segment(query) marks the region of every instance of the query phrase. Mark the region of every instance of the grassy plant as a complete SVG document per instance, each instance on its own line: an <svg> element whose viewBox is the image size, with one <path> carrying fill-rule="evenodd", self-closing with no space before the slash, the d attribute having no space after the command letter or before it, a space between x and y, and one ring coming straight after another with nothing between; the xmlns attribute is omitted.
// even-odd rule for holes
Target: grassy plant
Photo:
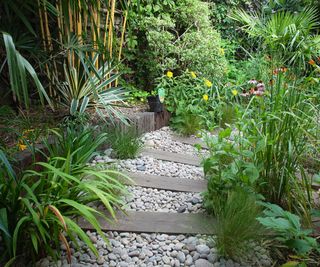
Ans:
<svg viewBox="0 0 320 267"><path fill-rule="evenodd" d="M125 129L123 129L119 127L115 127L110 130L110 131L107 136L108 136L108 141L112 148L114 152L116 157L120 159L135 158L138 154L140 150L142 147L142 143L139 137L139 135L136 129L132 127L129 127Z"/></svg>
<svg viewBox="0 0 320 267"><path fill-rule="evenodd" d="M230 125L236 122L237 118L237 114L236 109L235 107L229 104L225 104L221 106L220 114L218 115L220 118L220 122L219 120L220 126L220 127L225 128L229 125Z"/></svg>
<svg viewBox="0 0 320 267"><path fill-rule="evenodd" d="M247 138L251 140L252 145L250 149L255 154L255 165L261 166L259 187L256 189L265 196L267 200L287 208L292 211L293 210L309 221L309 211L312 201L310 185L310 178L308 178L304 169L300 162L313 137L313 131L311 131L315 124L314 114L318 114L317 108L313 105L308 96L301 89L297 81L289 83L287 74L279 73L276 78L274 84L268 88L269 94L261 98L253 98L242 118L240 129ZM257 106L253 108L254 102Z"/></svg>
<svg viewBox="0 0 320 267"><path fill-rule="evenodd" d="M85 164L89 162L92 158L94 156L94 152L97 151L98 147L107 142L107 135L103 133L95 134L96 127L69 124L67 127L59 129L53 130L55 129L50 130L54 142L51 140L44 140L44 143L48 152L46 155L49 159L54 157L58 155L62 157L66 157L71 154L72 156L72 164Z"/></svg>
<svg viewBox="0 0 320 267"><path fill-rule="evenodd" d="M95 136L94 129L81 126L70 126L60 130L53 131L56 144L52 144L48 141L44 142L48 151L44 153L47 157L48 162L37 162L35 170L28 170L17 176L1 150L0 157L0 233L5 243L5 252L1 263L5 263L7 260L18 261L37 259L39 255L49 254L55 258L59 255L60 241L66 246L69 261L71 257L68 242L72 241L76 243L77 238L83 241L94 254L98 256L97 250L85 233L78 225L75 220L76 217L81 217L94 227L97 232L107 241L96 217L100 216L109 221L115 218L115 208L121 209L122 205L120 195L125 194L126 190L118 178L121 174L112 170L98 170L88 167L86 163L90 160L98 146L106 141L106 134ZM111 217L107 217L90 206L97 202L101 202ZM24 242L17 242L23 238Z"/></svg>
<svg viewBox="0 0 320 267"><path fill-rule="evenodd" d="M249 248L247 244L251 241L260 240L264 232L263 228L255 218L260 215L261 211L260 207L256 203L256 199L253 195L241 188L237 188L233 191L230 191L222 209L216 212L217 223L215 227L216 233L216 244L219 254L224 257L233 258L237 258L247 253Z"/></svg>

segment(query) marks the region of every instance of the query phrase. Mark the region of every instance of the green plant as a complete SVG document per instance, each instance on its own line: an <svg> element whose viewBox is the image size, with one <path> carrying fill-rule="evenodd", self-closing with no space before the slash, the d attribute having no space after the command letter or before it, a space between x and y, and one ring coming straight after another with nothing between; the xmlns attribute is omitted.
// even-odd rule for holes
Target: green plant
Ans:
<svg viewBox="0 0 320 267"><path fill-rule="evenodd" d="M255 165L254 160L254 154L249 150L250 142L248 139L240 137L236 137L236 142L230 141L231 135L231 128L227 128L220 131L217 136L205 136L205 140L209 150L209 156L203 160L204 173L208 182L207 190L204 194L204 204L207 210L216 214L222 210L227 199L229 192L234 190L234 188L243 187L250 189L252 192L259 181L259 165Z"/></svg>
<svg viewBox="0 0 320 267"><path fill-rule="evenodd" d="M83 241L94 254L98 257L98 251L86 234L74 220L79 216L90 223L101 236L107 241L98 221L98 216L110 221L104 214L91 207L97 201L101 202L111 215L115 219L115 207L121 209L122 203L119 196L126 192L125 187L117 180L121 173L111 170L103 170L99 171L85 165L85 160L75 161L77 151L69 151L66 158L59 156L50 158L48 162L40 162L35 164L41 169L40 171L28 170L20 175L16 175L4 153L0 150L0 233L5 246L5 250L0 257L0 263L8 263L19 262L24 265L25 261L34 260L41 255L48 254L57 259L61 242L66 246L69 260L71 260L71 254L67 239L77 243L77 238ZM25 240L19 243L18 240Z"/></svg>
<svg viewBox="0 0 320 267"><path fill-rule="evenodd" d="M30 89L28 89L28 83L27 74L30 75L35 85L42 104L44 104L44 98L51 107L53 109L52 103L40 81L34 69L30 63L16 50L15 45L11 36L6 33L2 33L4 41L6 52L6 60L8 65L10 80L10 85L13 98L14 102L24 108L29 109L30 107Z"/></svg>
<svg viewBox="0 0 320 267"><path fill-rule="evenodd" d="M170 126L175 130L182 135L187 136L189 136L195 134L203 128L204 124L204 117L205 116L201 115L201 110L197 107L195 107L191 105L187 105L183 102L181 101L178 105L178 107L176 108L174 117L172 118L170 122Z"/></svg>
<svg viewBox="0 0 320 267"><path fill-rule="evenodd" d="M69 155L72 155L72 160L71 158L73 164L86 164L93 158L95 153L99 147L107 142L107 134L103 133L96 134L98 127L77 125L70 125L70 123L67 127L63 127L59 129L53 129L48 132L52 133L51 138L43 141L47 151L43 153L50 159L58 155L65 158Z"/></svg>
<svg viewBox="0 0 320 267"><path fill-rule="evenodd" d="M126 128L116 127L112 128L107 134L108 143L110 144L116 157L120 159L135 158L138 154L140 151L142 147L142 143L140 139L140 135L134 127L135 126L131 126Z"/></svg>
<svg viewBox="0 0 320 267"><path fill-rule="evenodd" d="M301 227L300 218L296 215L284 210L279 206L274 204L266 203L261 203L261 205L265 207L264 216L256 219L268 229L275 233L277 241L284 245L291 250L292 250L300 256L305 256L309 254L314 250L320 253L320 246L315 238L311 237L312 229L305 230Z"/></svg>
<svg viewBox="0 0 320 267"><path fill-rule="evenodd" d="M108 114L111 119L115 116L125 122L124 115L113 107L115 105L119 105L123 103L123 99L125 92L120 88L111 87L113 83L119 76L119 74L113 74L114 68L109 67L109 62L106 62L101 68L96 68L96 63L99 57L95 57L92 62L88 59L80 52L78 52L80 59L81 57L82 66L81 71L70 65L64 65L64 70L66 81L59 84L59 89L62 99L61 103L69 109L72 116L77 113L84 113L89 106L94 107L97 113L103 117L106 116L101 112L101 108Z"/></svg>
<svg viewBox="0 0 320 267"><path fill-rule="evenodd" d="M251 193L240 187L238 187L228 192L227 200L224 203L223 208L216 213L216 217L215 234L216 234L215 243L220 256L229 258L238 259L247 254L250 249L249 243L252 241L258 241L262 239L265 232L263 227L258 223L256 218L261 214L261 208L257 205L255 196Z"/></svg>
<svg viewBox="0 0 320 267"><path fill-rule="evenodd" d="M293 13L289 11L277 12L272 14L268 17L263 17L256 13L248 13L242 10L235 11L232 18L244 24L244 30L248 33L250 37L259 38L262 40L266 50L265 52L272 56L275 60L291 66L297 66L297 72L299 72L306 67L306 64L312 56L319 54L320 44L320 36L313 33L319 26L317 11L315 7L305 7L300 13Z"/></svg>
<svg viewBox="0 0 320 267"><path fill-rule="evenodd" d="M290 81L291 74L287 72L277 72L274 77L274 82L269 85L264 96L255 96L251 99L238 124L239 131L249 140L251 144L249 149L254 155L254 161L256 166L261 166L259 171L260 181L258 191L263 194L268 201L280 205L296 212L308 220L310 206L312 202L310 184L310 180L301 164L301 159L314 138L313 128L317 126L314 114L318 114L318 108L312 104L308 95L301 88L297 80Z"/></svg>
<svg viewBox="0 0 320 267"><path fill-rule="evenodd" d="M198 1L185 0L177 2L173 1L165 1L151 0L140 3L140 8L133 8L130 14L129 39L132 39L135 45L127 50L127 55L129 59L129 65L137 74L134 78L138 87L153 90L155 85L154 81L159 77L161 77L165 71L172 70L180 74L184 72L188 69L205 75L210 79L222 77L226 71L226 61L224 55L224 51L221 46L221 39L219 34L212 26L209 17L209 4L202 1Z"/></svg>

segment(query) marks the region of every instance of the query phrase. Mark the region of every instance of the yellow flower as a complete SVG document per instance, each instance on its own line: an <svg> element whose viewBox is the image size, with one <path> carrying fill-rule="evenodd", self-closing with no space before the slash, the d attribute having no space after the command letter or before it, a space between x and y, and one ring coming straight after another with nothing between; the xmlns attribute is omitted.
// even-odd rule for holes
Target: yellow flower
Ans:
<svg viewBox="0 0 320 267"><path fill-rule="evenodd" d="M18 147L20 151L24 151L27 147L26 145L20 143L19 142Z"/></svg>
<svg viewBox="0 0 320 267"><path fill-rule="evenodd" d="M206 79L205 80L205 85L208 87L212 87L212 82Z"/></svg>
<svg viewBox="0 0 320 267"><path fill-rule="evenodd" d="M238 91L234 89L234 90L231 91L234 96L238 95Z"/></svg>
<svg viewBox="0 0 320 267"><path fill-rule="evenodd" d="M208 101L209 97L207 94L204 94L203 96L203 100L206 101Z"/></svg>
<svg viewBox="0 0 320 267"><path fill-rule="evenodd" d="M168 78L172 78L173 76L173 72L169 71L167 71L166 75Z"/></svg>
<svg viewBox="0 0 320 267"><path fill-rule="evenodd" d="M220 48L219 51L220 55L224 55L225 53L224 49L222 48Z"/></svg>
<svg viewBox="0 0 320 267"><path fill-rule="evenodd" d="M197 76L195 73L196 72L191 71L190 74L191 72L191 77L195 79Z"/></svg>

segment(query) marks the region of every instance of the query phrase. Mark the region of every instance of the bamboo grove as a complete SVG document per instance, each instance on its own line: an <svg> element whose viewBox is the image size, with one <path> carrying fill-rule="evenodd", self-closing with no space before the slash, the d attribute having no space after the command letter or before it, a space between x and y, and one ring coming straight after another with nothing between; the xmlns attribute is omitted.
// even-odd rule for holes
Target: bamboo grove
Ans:
<svg viewBox="0 0 320 267"><path fill-rule="evenodd" d="M12 14L19 20L30 36L33 36L35 41L39 43L38 49L42 51L36 51L42 56L41 61L38 67L38 71L44 73L47 81L46 88L48 96L52 99L59 99L59 92L57 84L61 81L65 80L65 65L69 69L75 70L79 73L87 71L86 75L106 66L106 62L115 65L122 59L122 47L124 46L128 12L130 5L130 0L99 0L58 0L16 1L4 0L0 6L0 19L6 21L6 16L12 18ZM11 29L3 24L0 27L0 31L10 33L16 31L16 29ZM108 87L119 84L117 79L108 85ZM112 70L113 75L118 70ZM23 33L16 33L17 37ZM30 14L34 19L29 19ZM84 64L92 67L84 67ZM109 79L112 73L108 73Z"/></svg>

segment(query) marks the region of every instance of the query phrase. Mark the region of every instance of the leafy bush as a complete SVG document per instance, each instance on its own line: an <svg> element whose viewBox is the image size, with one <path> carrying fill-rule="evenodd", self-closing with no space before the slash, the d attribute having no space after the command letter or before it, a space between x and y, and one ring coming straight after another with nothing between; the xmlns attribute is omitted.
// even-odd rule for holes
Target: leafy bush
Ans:
<svg viewBox="0 0 320 267"><path fill-rule="evenodd" d="M229 192L240 186L240 187L251 188L251 191L256 186L259 176L259 168L254 163L254 154L245 148L249 145L249 140L243 139L237 139L241 141L241 148L235 143L230 141L231 129L227 128L219 132L218 136L206 137L206 141L210 154L203 162L205 176L208 181L208 186L207 190L204 194L204 204L207 209L213 213L219 213L219 210L224 208L224 204L227 200Z"/></svg>
<svg viewBox="0 0 320 267"><path fill-rule="evenodd" d="M227 64L224 55L223 49L221 49L221 41L219 33L214 30L209 19L209 7L207 3L197 0L196 1L186 0L176 2L172 1L162 1L152 0L137 4L130 14L131 30L129 28L129 39L135 40L135 45L127 50L128 58L136 61L132 65L138 75L135 77L138 85L143 88L147 88L149 91L153 89L155 79L161 76L168 69L174 70L178 73L181 73L188 69L205 74L209 79L219 78L225 73Z"/></svg>
<svg viewBox="0 0 320 267"><path fill-rule="evenodd" d="M171 119L170 124L171 127L179 133L185 136L189 136L195 134L200 130L203 128L204 122L204 117L201 113L197 107L194 107L190 105L188 106L183 105L185 104L180 104L177 108L175 112L175 116Z"/></svg>
<svg viewBox="0 0 320 267"><path fill-rule="evenodd" d="M109 131L108 135L107 133L108 142L112 148L114 153L117 158L122 159L135 158L138 154L139 153L141 148L142 148L142 143L140 139L140 136L136 129L132 126L130 127L124 128L124 129L120 127L115 127Z"/></svg>
<svg viewBox="0 0 320 267"><path fill-rule="evenodd" d="M217 247L218 252L221 256L235 259L239 258L243 255L247 254L248 250L251 249L248 242L261 240L265 232L263 228L255 218L261 214L261 208L257 205L255 196L251 194L242 188L239 187L229 192L226 200L221 210L219 210L216 214L217 223L215 227L216 235L215 243Z"/></svg>
<svg viewBox="0 0 320 267"><path fill-rule="evenodd" d="M256 219L268 229L272 230L276 235L276 240L283 244L287 247L292 250L296 253L301 256L305 256L310 253L314 250L320 253L320 245L318 244L316 239L311 237L312 230L304 230L301 225L300 218L296 215L284 210L277 205L268 203L260 203L266 208L264 211L264 216Z"/></svg>

